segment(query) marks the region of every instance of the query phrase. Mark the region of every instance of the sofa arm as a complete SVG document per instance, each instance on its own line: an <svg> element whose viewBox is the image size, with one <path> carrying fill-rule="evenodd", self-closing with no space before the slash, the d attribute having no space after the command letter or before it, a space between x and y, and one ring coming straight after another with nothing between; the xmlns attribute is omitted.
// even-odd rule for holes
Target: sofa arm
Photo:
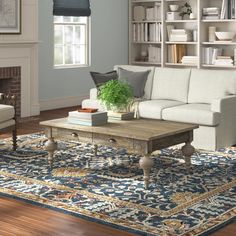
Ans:
<svg viewBox="0 0 236 236"><path fill-rule="evenodd" d="M97 100L98 98L97 99L98 92L97 88L93 88L91 89L90 90L90 99L93 100Z"/></svg>
<svg viewBox="0 0 236 236"><path fill-rule="evenodd" d="M211 109L212 111L221 113L225 111L229 110L234 113L235 113L236 116L236 108L235 110L236 104L236 95L231 95L233 96L229 96L219 99L215 99L211 104Z"/></svg>

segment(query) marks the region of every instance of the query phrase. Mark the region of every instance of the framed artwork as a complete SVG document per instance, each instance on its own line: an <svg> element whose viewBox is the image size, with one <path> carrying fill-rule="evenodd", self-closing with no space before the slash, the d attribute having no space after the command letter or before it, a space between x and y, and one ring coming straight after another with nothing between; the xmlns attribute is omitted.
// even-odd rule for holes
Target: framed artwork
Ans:
<svg viewBox="0 0 236 236"><path fill-rule="evenodd" d="M20 34L21 32L21 0L0 0L0 34Z"/></svg>

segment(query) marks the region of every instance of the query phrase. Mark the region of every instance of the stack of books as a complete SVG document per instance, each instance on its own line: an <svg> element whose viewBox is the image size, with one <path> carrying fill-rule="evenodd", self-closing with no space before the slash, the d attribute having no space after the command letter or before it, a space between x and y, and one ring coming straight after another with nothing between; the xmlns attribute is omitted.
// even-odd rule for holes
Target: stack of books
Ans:
<svg viewBox="0 0 236 236"><path fill-rule="evenodd" d="M134 112L117 112L109 111L108 114L109 119L118 120L129 120L134 119Z"/></svg>
<svg viewBox="0 0 236 236"><path fill-rule="evenodd" d="M181 62L182 60L182 64L195 65L199 64L198 63L198 57L196 56L183 56Z"/></svg>
<svg viewBox="0 0 236 236"><path fill-rule="evenodd" d="M214 62L214 65L223 66L233 66L233 59L229 56L217 56Z"/></svg>
<svg viewBox="0 0 236 236"><path fill-rule="evenodd" d="M192 30L182 29L172 29L170 33L169 41L174 42L183 42L192 41L193 39L192 34Z"/></svg>
<svg viewBox="0 0 236 236"><path fill-rule="evenodd" d="M202 19L205 20L216 20L220 18L220 9L217 7L205 7L207 8L203 8L202 11Z"/></svg>
<svg viewBox="0 0 236 236"><path fill-rule="evenodd" d="M89 126L97 126L104 125L106 124L108 119L107 112L94 112L92 113L75 111L71 111L70 113L69 111L68 117L67 119L69 123L73 124Z"/></svg>
<svg viewBox="0 0 236 236"><path fill-rule="evenodd" d="M172 45L168 45L168 62L171 63L182 63L182 59L186 54L186 45L180 44L176 45L178 44L174 44Z"/></svg>

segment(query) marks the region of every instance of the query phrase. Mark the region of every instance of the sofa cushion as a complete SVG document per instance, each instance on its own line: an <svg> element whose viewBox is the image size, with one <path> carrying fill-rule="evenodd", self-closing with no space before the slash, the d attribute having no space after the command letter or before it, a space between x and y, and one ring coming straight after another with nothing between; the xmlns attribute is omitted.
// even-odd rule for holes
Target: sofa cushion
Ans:
<svg viewBox="0 0 236 236"><path fill-rule="evenodd" d="M192 69L190 80L188 100L188 103L207 103L209 104L215 99L226 97L228 95L236 94L236 72L231 70L206 70Z"/></svg>
<svg viewBox="0 0 236 236"><path fill-rule="evenodd" d="M7 122L1 122L0 125L0 130L14 125L15 124L15 120L13 119L9 120L5 121Z"/></svg>
<svg viewBox="0 0 236 236"><path fill-rule="evenodd" d="M164 109L162 113L162 117L164 120L180 122L191 123L202 125L211 126L215 126L219 124L220 120L220 113L211 111L211 106L208 104L187 104L183 105Z"/></svg>
<svg viewBox="0 0 236 236"><path fill-rule="evenodd" d="M0 104L0 122L4 122L13 118L15 113L14 108L13 106L6 105Z"/></svg>
<svg viewBox="0 0 236 236"><path fill-rule="evenodd" d="M151 97L152 87L154 71L154 67L137 66L127 65L117 65L113 68L118 71L118 75L119 73L119 68L120 68L131 71L137 72L150 71L148 75L147 80L145 85L143 98L146 99L150 99Z"/></svg>
<svg viewBox="0 0 236 236"><path fill-rule="evenodd" d="M118 75L116 71L109 71L111 72L104 73L94 72L90 72L90 74L97 88L109 81L112 80L116 80L118 79Z"/></svg>
<svg viewBox="0 0 236 236"><path fill-rule="evenodd" d="M190 69L185 69L163 68L156 68L155 70L153 82L153 87L151 99L164 99L175 100L187 103L188 86L189 88Z"/></svg>
<svg viewBox="0 0 236 236"><path fill-rule="evenodd" d="M148 75L150 72L150 70L140 72L136 72L127 70L120 68L118 70L119 78L117 78L121 81L127 82L131 87L132 88L134 97L139 98L143 97L144 93L144 90L146 83Z"/></svg>
<svg viewBox="0 0 236 236"><path fill-rule="evenodd" d="M144 101L139 103L139 116L143 118L158 119L162 119L162 110L165 108L176 106L184 104L183 102L167 100L147 100L149 101Z"/></svg>

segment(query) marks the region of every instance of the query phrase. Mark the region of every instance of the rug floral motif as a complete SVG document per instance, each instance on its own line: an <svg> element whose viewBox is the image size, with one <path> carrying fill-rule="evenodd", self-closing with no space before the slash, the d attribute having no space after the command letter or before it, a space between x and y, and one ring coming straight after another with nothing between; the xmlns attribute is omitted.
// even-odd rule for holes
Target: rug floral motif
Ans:
<svg viewBox="0 0 236 236"><path fill-rule="evenodd" d="M236 148L223 149L216 152L197 151L192 158L192 168L191 173L187 173L181 152L175 147L155 152L153 156L154 162L149 189L145 190L143 184L143 174L138 163L140 156L133 154L129 154L124 150L102 146L98 147L98 157L94 156L92 145L79 143L71 140L58 141L59 149L55 155L54 169L50 170L47 163L47 153L43 148L46 138L41 134L31 134L33 135L20 136L18 141L19 147L16 152L11 151L10 140L0 140L0 194L22 199L29 202L48 207L91 220L106 224L119 229L129 231L141 235L202 235L210 232L220 227L234 218L236 214Z"/></svg>

